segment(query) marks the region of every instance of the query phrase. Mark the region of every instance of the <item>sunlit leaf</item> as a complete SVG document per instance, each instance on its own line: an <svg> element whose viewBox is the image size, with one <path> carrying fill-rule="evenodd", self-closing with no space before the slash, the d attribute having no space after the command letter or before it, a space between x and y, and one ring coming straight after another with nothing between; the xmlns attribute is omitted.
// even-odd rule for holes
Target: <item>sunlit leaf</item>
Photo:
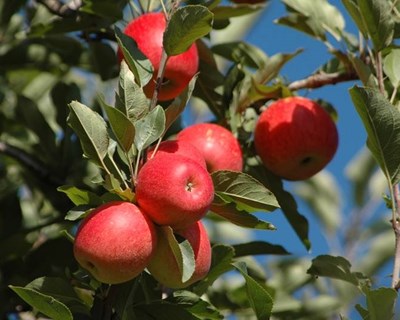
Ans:
<svg viewBox="0 0 400 320"><path fill-rule="evenodd" d="M383 68L385 73L389 78L394 88L396 88L400 86L400 67L399 69L400 61L400 49L391 49L391 50L388 55L386 55L383 61Z"/></svg>
<svg viewBox="0 0 400 320"><path fill-rule="evenodd" d="M136 132L134 142L138 150L142 150L150 145L158 139L159 139L165 130L165 124L166 120L165 113L162 107L158 105L144 117L139 120L135 122L135 126Z"/></svg>

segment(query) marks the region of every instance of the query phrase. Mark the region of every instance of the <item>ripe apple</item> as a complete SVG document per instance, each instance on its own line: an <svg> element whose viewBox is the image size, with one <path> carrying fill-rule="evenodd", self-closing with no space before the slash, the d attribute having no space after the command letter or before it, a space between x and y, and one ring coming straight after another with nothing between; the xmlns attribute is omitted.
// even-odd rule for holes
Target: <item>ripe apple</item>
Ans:
<svg viewBox="0 0 400 320"><path fill-rule="evenodd" d="M224 170L241 171L243 166L243 159L240 144L231 131L219 125L210 123L199 123L185 128L177 134L177 141L185 141L191 143L203 153L209 172L220 170Z"/></svg>
<svg viewBox="0 0 400 320"><path fill-rule="evenodd" d="M99 281L110 284L122 283L133 279L145 269L154 251L157 240L154 225L148 217L146 217L138 207L132 203L120 201L113 201L96 208L85 217L79 227L74 242L74 255L79 264L88 271Z"/></svg>
<svg viewBox="0 0 400 320"><path fill-rule="evenodd" d="M164 154L156 156L146 162L140 170L137 178L136 193L136 198L139 206L157 225L168 225L175 229L183 228L196 222L206 214L213 200L214 194L214 189L212 180L207 170L195 161L187 157L177 154Z"/></svg>
<svg viewBox="0 0 400 320"><path fill-rule="evenodd" d="M212 253L209 239L205 228L201 221L199 221L184 229L175 232L175 234L189 241L193 249L195 261L195 269L193 274L189 280L182 282L182 276L171 248L168 243L167 239L161 234L162 230L158 228L158 240L155 252L147 267L149 271L156 280L165 286L176 289L186 287L193 283L202 279L206 276L210 269Z"/></svg>
<svg viewBox="0 0 400 320"><path fill-rule="evenodd" d="M163 35L166 28L166 20L163 13L150 12L146 13L131 21L125 28L124 33L134 39L139 49L151 62L154 68L154 73L153 78L144 88L145 94L151 99L155 88L155 83L158 70L159 70L163 44ZM165 101L172 99L178 96L188 84L195 74L198 72L199 60L197 47L194 43L187 51L175 56L170 56L167 62L164 74L162 85L158 95L158 100ZM119 49L118 54L120 59L123 57Z"/></svg>
<svg viewBox="0 0 400 320"><path fill-rule="evenodd" d="M331 117L325 109L315 102L309 99L302 97L289 97L272 102L260 116L255 129L254 142L256 151L264 164L270 171L283 178L289 180L302 180L307 179L323 169L330 161L333 157L338 147L338 134L336 126Z"/></svg>
<svg viewBox="0 0 400 320"><path fill-rule="evenodd" d="M195 161L199 163L202 167L206 168L206 163L204 158L201 152L195 147L191 144L187 142L183 141L172 140L168 140L160 143L156 153L157 156L165 154L179 154L186 157L190 158ZM154 147L148 151L147 159L151 159L153 156Z"/></svg>

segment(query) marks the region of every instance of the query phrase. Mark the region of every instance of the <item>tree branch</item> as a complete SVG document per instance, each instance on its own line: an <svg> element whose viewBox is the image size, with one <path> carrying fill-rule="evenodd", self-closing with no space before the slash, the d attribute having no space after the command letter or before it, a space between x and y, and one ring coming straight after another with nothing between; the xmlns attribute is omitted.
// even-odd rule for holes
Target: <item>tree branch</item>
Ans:
<svg viewBox="0 0 400 320"><path fill-rule="evenodd" d="M62 1L56 0L36 0L37 2L42 4L43 5L52 13L61 17L66 17L70 16L75 13L76 13L77 9L82 5L82 1L80 0L74 0L64 4Z"/></svg>
<svg viewBox="0 0 400 320"><path fill-rule="evenodd" d="M0 152L14 159L26 168L32 171L38 178L42 180L47 181L52 185L57 186L57 187L65 183L63 181L57 177L53 176L50 171L46 167L46 165L42 163L23 150L14 146L8 144L0 141Z"/></svg>
<svg viewBox="0 0 400 320"><path fill-rule="evenodd" d="M334 85L341 82L357 80L359 79L358 75L353 71L348 72L344 73L337 72L333 73L319 73L311 75L307 78L295 81L289 84L288 87L291 90L309 89L318 88L327 85Z"/></svg>

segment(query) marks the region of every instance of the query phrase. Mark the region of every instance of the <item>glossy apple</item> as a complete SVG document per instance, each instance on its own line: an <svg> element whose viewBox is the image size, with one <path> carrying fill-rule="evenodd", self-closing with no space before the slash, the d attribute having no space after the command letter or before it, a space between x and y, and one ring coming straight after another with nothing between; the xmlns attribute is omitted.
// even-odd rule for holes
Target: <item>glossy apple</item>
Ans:
<svg viewBox="0 0 400 320"><path fill-rule="evenodd" d="M153 95L155 84L156 76L159 69L162 52L163 40L163 35L166 28L166 20L163 13L150 12L146 13L131 21L125 28L124 33L135 40L139 49L151 62L154 68L154 74L153 78L144 88L145 93L150 99ZM178 96L188 84L194 75L198 72L199 60L197 47L194 43L188 50L178 55L169 57L164 74L163 83L158 96L158 100L163 101L172 99ZM120 59L123 58L120 49L118 54Z"/></svg>
<svg viewBox="0 0 400 320"><path fill-rule="evenodd" d="M195 147L191 144L187 142L183 141L172 140L168 140L160 143L156 153L157 156L167 154L178 154L190 158L195 161L199 163L202 167L206 168L206 163L204 158L201 152ZM148 152L147 158L150 159L153 157L154 146Z"/></svg>
<svg viewBox="0 0 400 320"><path fill-rule="evenodd" d="M210 123L200 123L184 128L177 136L177 140L192 143L195 147L201 151L206 161L209 172L220 170L224 170L241 171L243 166L243 160L242 151L239 143L231 131L219 125Z"/></svg>
<svg viewBox="0 0 400 320"><path fill-rule="evenodd" d="M154 251L157 240L154 225L142 212L137 206L128 202L114 201L109 203L102 205L95 209L87 216L83 220L78 229L74 243L74 255L79 264L88 271L99 281L110 284L122 283L133 279L145 269Z"/></svg>
<svg viewBox="0 0 400 320"><path fill-rule="evenodd" d="M157 156L147 161L140 170L137 178L136 193L136 198L139 206L157 225L168 225L175 229L180 229L192 224L200 219L207 213L214 196L214 192L213 183L207 170L194 160L178 154L166 154Z"/></svg>
<svg viewBox="0 0 400 320"><path fill-rule="evenodd" d="M283 178L289 180L303 180L312 176L321 170L331 161L338 147L338 134L336 126L328 112L315 102L309 99L302 97L291 97L278 100L272 103L267 108L260 116L255 130L254 141L256 151L264 164L270 171Z"/></svg>
<svg viewBox="0 0 400 320"><path fill-rule="evenodd" d="M172 250L169 245L167 240L162 234L162 230L158 228L158 232L159 240L154 254L147 268L155 279L162 284L170 288L183 288L188 286L193 283L202 279L208 274L210 268L212 256L210 242L205 228L201 221L199 221L183 230L175 231L175 234L178 235L177 240L179 236L189 241L193 249L195 262L195 269L193 274L189 280L182 282L182 276Z"/></svg>

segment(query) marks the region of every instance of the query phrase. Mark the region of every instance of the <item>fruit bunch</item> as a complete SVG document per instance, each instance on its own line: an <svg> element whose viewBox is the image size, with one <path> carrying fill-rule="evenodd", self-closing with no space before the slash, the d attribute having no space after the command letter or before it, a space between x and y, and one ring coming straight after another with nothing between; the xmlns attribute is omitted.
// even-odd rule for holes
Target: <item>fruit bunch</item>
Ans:
<svg viewBox="0 0 400 320"><path fill-rule="evenodd" d="M207 212L214 198L214 189L209 170L240 170L242 165L242 155L240 147L236 139L229 130L214 124L197 124L182 130L176 140L161 142L159 146L150 148L147 153L147 160L140 168L135 189L136 202L115 201L104 204L91 211L82 221L76 235L74 245L74 254L80 265L91 273L93 277L102 282L112 284L128 281L136 277L146 268L158 282L170 288L180 288L185 287L205 277L211 265L211 246L206 230L201 220ZM190 278L182 280L181 262L174 249L175 244L170 242L189 241L194 255L195 267ZM231 157L224 156L216 157L224 152L224 148L233 152Z"/></svg>

